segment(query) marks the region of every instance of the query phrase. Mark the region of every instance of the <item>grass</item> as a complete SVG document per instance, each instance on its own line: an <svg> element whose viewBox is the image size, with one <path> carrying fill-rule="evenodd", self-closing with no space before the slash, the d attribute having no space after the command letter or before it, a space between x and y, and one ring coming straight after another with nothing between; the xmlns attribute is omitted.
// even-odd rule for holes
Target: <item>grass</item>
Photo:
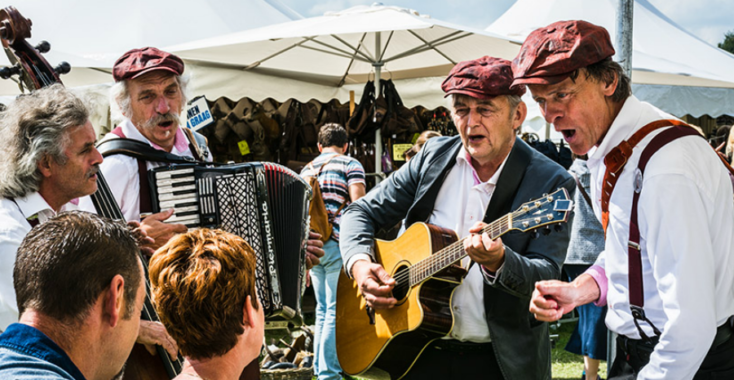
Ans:
<svg viewBox="0 0 734 380"><path fill-rule="evenodd" d="M580 379L584 368L583 357L565 351L564 348L570 337L576 323L564 323L555 331L551 334L557 334L558 338L554 339L555 343L551 353L552 371L552 378L555 380L576 380ZM607 364L604 360L600 363L599 374L606 379Z"/></svg>
<svg viewBox="0 0 734 380"><path fill-rule="evenodd" d="M552 372L552 380L576 380L580 379L584 368L583 361L583 357L565 351L564 348L570 337L576 323L562 323L558 329L550 331L553 336L558 335L553 340L554 344L551 352ZM265 333L268 343L275 343L280 339L288 340L288 333L284 330L270 330ZM607 368L607 363L603 360L600 365L599 373L602 378L606 378ZM314 320L313 313L305 313L304 317L306 325L314 325ZM316 380L315 376L312 380Z"/></svg>

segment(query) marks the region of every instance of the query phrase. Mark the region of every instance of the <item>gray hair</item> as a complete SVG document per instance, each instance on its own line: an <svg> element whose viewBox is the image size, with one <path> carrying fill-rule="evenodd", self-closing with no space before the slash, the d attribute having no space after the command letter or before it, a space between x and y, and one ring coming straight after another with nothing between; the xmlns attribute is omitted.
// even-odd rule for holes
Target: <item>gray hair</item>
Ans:
<svg viewBox="0 0 734 380"><path fill-rule="evenodd" d="M450 112L452 112L455 101L460 101L466 99L477 99L468 95L460 94L450 94L446 97L447 103L447 107ZM521 96L515 95L504 95L508 100L510 107L511 114L513 113L522 101Z"/></svg>
<svg viewBox="0 0 734 380"><path fill-rule="evenodd" d="M61 165L65 165L68 159L64 152L70 141L68 132L72 129L84 125L89 120L89 113L84 103L60 84L56 84L18 97L3 114L0 120L0 131L6 140L6 148L0 151L0 196L16 198L38 191L42 177L37 164L46 156Z"/></svg>
<svg viewBox="0 0 734 380"><path fill-rule="evenodd" d="M110 89L110 102L111 118L113 121L120 122L132 115L131 99L128 86L128 80L124 80L114 84ZM190 79L189 75L174 76L174 77L180 88L182 96L181 113L185 112L185 106L187 103L189 98L188 87Z"/></svg>

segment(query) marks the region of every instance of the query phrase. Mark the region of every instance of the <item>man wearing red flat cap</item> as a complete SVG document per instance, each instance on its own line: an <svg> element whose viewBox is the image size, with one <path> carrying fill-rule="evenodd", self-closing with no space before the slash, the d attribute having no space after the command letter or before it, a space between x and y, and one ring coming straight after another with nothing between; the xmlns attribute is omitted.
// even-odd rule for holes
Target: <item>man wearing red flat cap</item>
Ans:
<svg viewBox="0 0 734 380"><path fill-rule="evenodd" d="M201 161L212 161L204 136L185 128L182 113L187 101L187 87L188 79L184 74L184 63L178 56L152 47L129 50L117 60L113 68L113 77L116 83L111 90L111 98L122 115L122 121L103 141L115 138L126 138L143 142L156 149ZM173 215L173 208L151 215L153 207L151 202L147 171L165 164L121 154L106 156L101 169L126 219L141 222L141 227L155 242L150 247L157 250L176 234L188 231L183 224L163 223ZM308 242L308 262L318 264L318 258L323 256L322 243L314 235ZM88 211L95 211L90 197L80 199L80 209Z"/></svg>
<svg viewBox="0 0 734 380"><path fill-rule="evenodd" d="M536 285L530 308L539 320L554 321L577 306L591 302L608 305L607 326L618 334L616 359L612 366L610 379L692 379L734 378L734 341L731 323L734 312L734 254L734 205L732 201L732 185L725 167L704 139L674 117L631 95L630 80L611 58L614 52L608 33L604 28L582 21L561 21L536 30L529 35L513 63L514 87L527 85L546 120L562 133L574 154L589 154L588 165L592 175L591 194L594 209L605 228L606 237L605 248L594 266L570 284L546 280Z"/></svg>
<svg viewBox="0 0 734 380"><path fill-rule="evenodd" d="M179 57L152 47L129 50L117 60L113 68L113 77L116 82L111 91L111 96L123 117L122 121L104 140L112 138L128 138L149 144L154 148L181 156L211 161L204 137L183 127L182 112L186 103L186 92L187 78L183 77L184 63ZM146 171L163 164L123 155L109 155L101 165L101 169L124 215L127 220L141 220L141 215L145 216L141 222L143 229L156 241L151 248L156 249L166 243L173 235L187 230L183 224L162 223L172 215L173 209L151 215L152 208ZM90 198L80 200L80 208L89 211L95 211Z"/></svg>
<svg viewBox="0 0 734 380"><path fill-rule="evenodd" d="M442 86L449 100L451 111L459 136L434 138L427 141L422 150L403 167L379 186L349 207L343 217L340 245L347 273L355 279L368 305L376 309L393 308L397 302L391 292L396 282L375 259L372 238L381 226L392 226L404 219L407 227L416 222L426 222L455 231L459 238L467 237L463 246L470 257L462 263L469 273L453 294L451 304L454 324L449 337L432 341L407 373L407 378L475 379L550 379L550 346L547 324L534 319L527 309L527 303L536 281L558 278L569 240L568 229L534 239L528 234L511 232L495 240L480 231L483 226L520 207L522 203L564 187L573 193L574 181L562 168L531 148L515 135L524 120L527 108L520 98L525 91L524 87L510 88L513 77L509 61L489 57L458 63L451 71Z"/></svg>

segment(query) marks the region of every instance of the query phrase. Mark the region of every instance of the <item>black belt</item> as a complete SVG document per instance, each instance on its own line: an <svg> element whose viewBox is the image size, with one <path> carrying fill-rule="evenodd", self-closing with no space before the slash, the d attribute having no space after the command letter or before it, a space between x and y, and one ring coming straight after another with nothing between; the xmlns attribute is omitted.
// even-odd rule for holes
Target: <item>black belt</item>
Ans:
<svg viewBox="0 0 734 380"><path fill-rule="evenodd" d="M642 358L645 357L649 357L658 341L658 337L652 337L647 341L640 339L634 339L621 335L618 338L618 343L624 352L629 355ZM718 327L713 341L711 347L715 348L729 341L734 334L734 316L732 316L722 325Z"/></svg>
<svg viewBox="0 0 734 380"><path fill-rule="evenodd" d="M463 342L456 340L440 339L433 342L432 346L437 349L446 351L451 352L486 352L492 350L492 343L490 342L485 343Z"/></svg>

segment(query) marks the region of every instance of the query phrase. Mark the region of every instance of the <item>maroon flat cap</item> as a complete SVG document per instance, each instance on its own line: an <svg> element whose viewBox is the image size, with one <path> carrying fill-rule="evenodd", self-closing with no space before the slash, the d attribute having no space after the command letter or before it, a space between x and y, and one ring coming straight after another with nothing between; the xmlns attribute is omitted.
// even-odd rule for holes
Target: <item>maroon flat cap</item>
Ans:
<svg viewBox="0 0 734 380"><path fill-rule="evenodd" d="M512 65L515 79L512 85L529 84L554 84L565 80L576 70L601 61L615 54L608 31L604 28L585 21L560 21L535 30L525 40L517 57L513 60Z"/></svg>
<svg viewBox="0 0 734 380"><path fill-rule="evenodd" d="M129 79L133 79L151 71L158 70L165 70L180 76L184 70L184 63L178 56L165 52L153 47L146 47L139 49L134 49L127 52L116 61L113 68L113 77L116 82Z"/></svg>
<svg viewBox="0 0 734 380"><path fill-rule="evenodd" d="M461 94L470 96L481 99L488 99L500 95L513 95L522 96L525 92L525 86L518 86L511 89L510 87L513 81L513 74L510 61L503 59L485 56L474 60L461 62L454 66L442 84L441 88L446 93L445 97L451 94Z"/></svg>

